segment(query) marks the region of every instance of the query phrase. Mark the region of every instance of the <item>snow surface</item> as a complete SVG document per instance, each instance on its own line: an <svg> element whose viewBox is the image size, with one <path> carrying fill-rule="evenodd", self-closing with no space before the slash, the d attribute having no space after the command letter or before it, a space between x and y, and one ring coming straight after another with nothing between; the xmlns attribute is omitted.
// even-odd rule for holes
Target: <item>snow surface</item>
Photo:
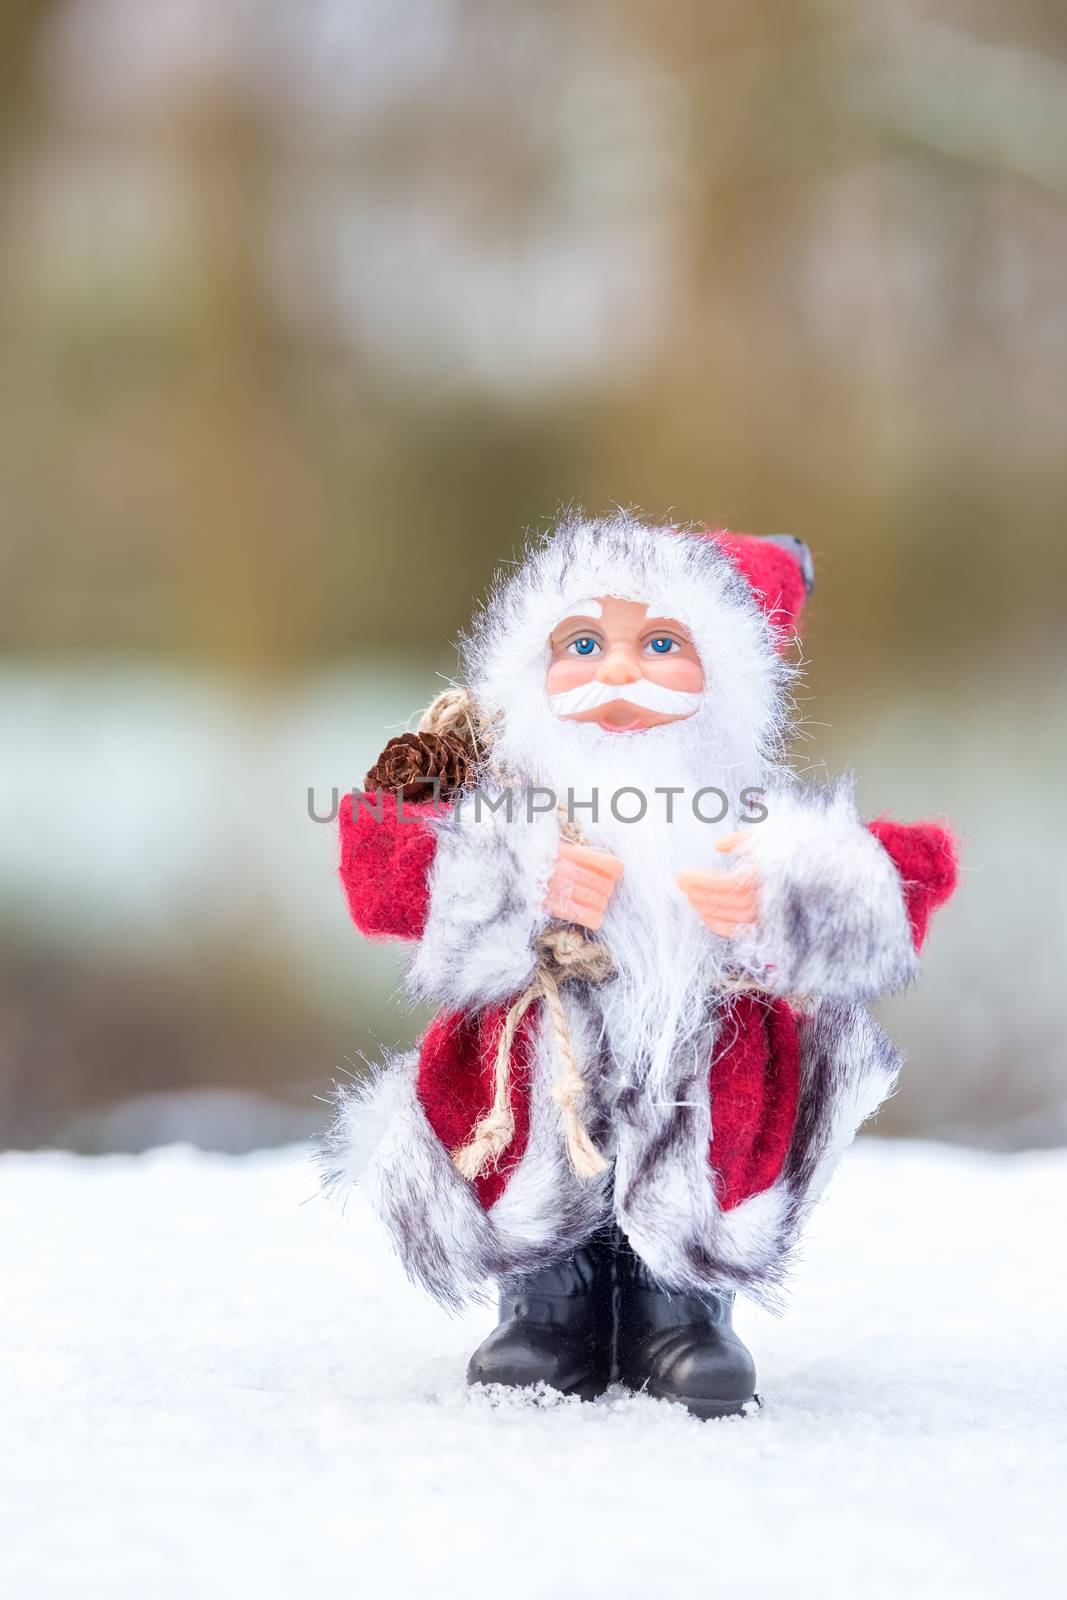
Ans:
<svg viewBox="0 0 1067 1600"><path fill-rule="evenodd" d="M91 1160L51 1153L0 1157L0 1282L5 1301L0 1358L0 1592L9 1600L49 1597L310 1597L329 1584L347 1597L650 1597L683 1595L1062 1596L1067 1468L1067 1297L1062 1276L1067 1152L1006 1157L868 1140L851 1153L813 1225L787 1317L779 1321L746 1305L737 1318L757 1357L766 1409L754 1419L702 1424L663 1404L614 1391L594 1405L469 1395L462 1380L467 1353L494 1321L490 1307L454 1321L409 1287L360 1203L341 1221L321 1200L304 1150L226 1158L181 1149Z"/></svg>

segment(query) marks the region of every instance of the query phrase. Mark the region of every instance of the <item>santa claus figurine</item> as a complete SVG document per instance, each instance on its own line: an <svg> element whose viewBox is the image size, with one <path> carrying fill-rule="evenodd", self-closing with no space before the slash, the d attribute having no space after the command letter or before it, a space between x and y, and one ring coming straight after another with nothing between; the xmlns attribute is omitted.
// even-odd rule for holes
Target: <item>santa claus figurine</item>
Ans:
<svg viewBox="0 0 1067 1600"><path fill-rule="evenodd" d="M930 915L956 884L955 846L942 826L860 820L849 781L807 788L784 765L792 713L788 651L812 583L811 558L800 540L654 527L624 512L592 522L571 516L502 574L462 645L462 679L433 705L418 731L393 742L341 810L342 878L352 918L366 936L411 941L410 993L441 1008L416 1048L344 1092L323 1155L329 1188L363 1184L410 1276L450 1308L498 1283L501 1320L468 1364L471 1385L547 1386L590 1400L615 1381L710 1418L744 1412L757 1396L753 1359L731 1326L735 1291L773 1302L799 1234L845 1146L894 1086L900 1058L865 1006L913 981Z"/></svg>

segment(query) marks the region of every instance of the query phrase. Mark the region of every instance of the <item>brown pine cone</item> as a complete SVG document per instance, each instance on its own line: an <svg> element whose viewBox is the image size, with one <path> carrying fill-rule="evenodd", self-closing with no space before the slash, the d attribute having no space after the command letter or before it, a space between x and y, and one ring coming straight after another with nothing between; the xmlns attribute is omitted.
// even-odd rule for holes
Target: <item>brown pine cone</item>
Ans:
<svg viewBox="0 0 1067 1600"><path fill-rule="evenodd" d="M429 733L419 734L406 733L389 741L376 763L365 776L365 790L370 791L384 790L397 793L405 800L413 802L432 800L435 793L433 779L437 779L440 799L448 799L459 790L473 785L473 774L467 753L459 743L447 736Z"/></svg>

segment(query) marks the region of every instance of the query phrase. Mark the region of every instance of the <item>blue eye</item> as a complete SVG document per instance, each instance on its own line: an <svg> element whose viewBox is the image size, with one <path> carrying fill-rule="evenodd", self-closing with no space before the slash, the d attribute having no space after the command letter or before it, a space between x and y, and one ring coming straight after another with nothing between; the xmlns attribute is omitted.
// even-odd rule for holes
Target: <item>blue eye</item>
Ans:
<svg viewBox="0 0 1067 1600"><path fill-rule="evenodd" d="M664 655L670 653L678 648L677 643L674 639L668 636L656 636L649 641L649 647L653 653Z"/></svg>
<svg viewBox="0 0 1067 1600"><path fill-rule="evenodd" d="M572 642L570 649L580 656L589 656L595 653L599 648L597 641L590 637L582 637Z"/></svg>

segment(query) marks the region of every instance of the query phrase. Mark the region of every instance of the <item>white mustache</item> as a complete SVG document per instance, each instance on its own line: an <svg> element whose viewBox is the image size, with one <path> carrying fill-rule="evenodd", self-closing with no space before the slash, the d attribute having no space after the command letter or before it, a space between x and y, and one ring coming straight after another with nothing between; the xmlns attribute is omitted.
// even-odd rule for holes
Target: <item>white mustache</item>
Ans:
<svg viewBox="0 0 1067 1600"><path fill-rule="evenodd" d="M569 716L622 701L640 708L663 714L689 715L697 710L704 694L681 691L641 678L635 682L623 685L608 684L593 679L570 690L549 696L549 707L556 716Z"/></svg>

